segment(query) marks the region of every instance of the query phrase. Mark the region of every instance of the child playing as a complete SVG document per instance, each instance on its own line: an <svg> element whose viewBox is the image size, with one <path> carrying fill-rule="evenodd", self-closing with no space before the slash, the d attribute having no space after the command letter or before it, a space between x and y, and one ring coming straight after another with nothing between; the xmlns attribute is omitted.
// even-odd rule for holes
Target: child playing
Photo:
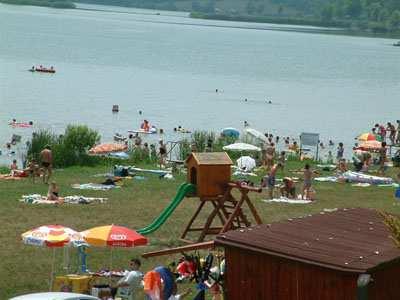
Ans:
<svg viewBox="0 0 400 300"><path fill-rule="evenodd" d="M282 197L286 197L290 199L294 199L296 196L296 189L294 181L290 177L286 177L284 178L283 179L283 184L280 188L281 195Z"/></svg>
<svg viewBox="0 0 400 300"><path fill-rule="evenodd" d="M304 199L309 200L313 200L311 196L312 191L312 177L314 173L317 174L317 172L311 170L310 165L307 163L304 168L303 171L304 179L302 196L301 199L304 200Z"/></svg>
<svg viewBox="0 0 400 300"><path fill-rule="evenodd" d="M18 169L17 162L18 161L14 159L11 165L10 166L10 175L13 176L14 176L15 171L19 170Z"/></svg>
<svg viewBox="0 0 400 300"><path fill-rule="evenodd" d="M275 144L273 143L269 143L271 144L267 146L265 152L265 166L267 170L270 170L274 164L275 148Z"/></svg>
<svg viewBox="0 0 400 300"><path fill-rule="evenodd" d="M27 172L31 177L32 175L32 180L34 184L35 182L35 176L40 177L40 170L39 166L33 158L29 163L28 166L28 168L23 171Z"/></svg>
<svg viewBox="0 0 400 300"><path fill-rule="evenodd" d="M342 142L340 142L338 147L337 149L337 153L336 158L338 162L343 158L344 154L344 146Z"/></svg>

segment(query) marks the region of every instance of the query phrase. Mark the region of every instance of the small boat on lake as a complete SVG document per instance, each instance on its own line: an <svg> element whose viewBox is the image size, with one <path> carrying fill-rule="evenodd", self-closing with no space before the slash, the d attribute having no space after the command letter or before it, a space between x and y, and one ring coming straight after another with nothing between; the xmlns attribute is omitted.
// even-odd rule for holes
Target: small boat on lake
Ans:
<svg viewBox="0 0 400 300"><path fill-rule="evenodd" d="M395 46L400 47L400 41L399 41L395 43L392 45Z"/></svg>
<svg viewBox="0 0 400 300"><path fill-rule="evenodd" d="M53 67L52 65L50 68L46 68L42 66L36 67L34 66L30 69L29 70L30 72L34 72L51 73L56 73L56 71Z"/></svg>

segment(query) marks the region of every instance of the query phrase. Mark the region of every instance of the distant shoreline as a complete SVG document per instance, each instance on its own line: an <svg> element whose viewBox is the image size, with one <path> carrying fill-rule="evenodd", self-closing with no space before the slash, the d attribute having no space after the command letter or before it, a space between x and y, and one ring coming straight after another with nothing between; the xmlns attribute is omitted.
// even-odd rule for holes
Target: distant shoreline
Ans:
<svg viewBox="0 0 400 300"><path fill-rule="evenodd" d="M61 9L74 9L77 7L76 6L73 2L66 0L51 1L47 0L0 0L0 3L15 5L32 6L47 7Z"/></svg>
<svg viewBox="0 0 400 300"><path fill-rule="evenodd" d="M360 28L351 28L351 22L345 21L337 21L325 22L320 20L304 19L299 19L287 17L285 18L269 16L262 16L258 17L237 15L238 16L233 16L221 14L207 14L194 12L190 12L190 17L194 19L203 19L225 21L243 22L265 24L289 25L319 27L321 28L321 33L329 33L347 35L388 38L400 38L400 32L395 32L391 33L387 32L373 32L373 31ZM315 31L302 31L305 32L318 32L318 27Z"/></svg>
<svg viewBox="0 0 400 300"><path fill-rule="evenodd" d="M208 20L262 24L304 26L304 28L285 28L281 27L271 28L256 28L243 26L231 26L235 28L283 31L329 34L356 36L379 38L387 38L400 39L400 32L376 32L362 28L356 28L352 27L351 21L341 20L328 22L316 19L286 17L264 16L229 15L223 14L191 12L187 12L190 19ZM163 9L148 8L148 9L156 12L152 13L138 13L104 9L87 8L79 7L75 3L68 0L60 0L56 1L46 0L0 0L0 3L15 5L47 7L61 9L74 9L92 11L146 15L161 15L156 11L163 11ZM108 4L105 6L139 9L146 9L146 8ZM213 25L191 24L177 22L173 24L190 25L209 26L213 27ZM92 5L98 5L92 2L79 1L77 4L84 3ZM178 12L186 12L181 10L175 10ZM168 22L156 22L154 23L170 23ZM214 27L226 27L216 25ZM306 28L308 26L315 28ZM97 4L102 6L102 4Z"/></svg>

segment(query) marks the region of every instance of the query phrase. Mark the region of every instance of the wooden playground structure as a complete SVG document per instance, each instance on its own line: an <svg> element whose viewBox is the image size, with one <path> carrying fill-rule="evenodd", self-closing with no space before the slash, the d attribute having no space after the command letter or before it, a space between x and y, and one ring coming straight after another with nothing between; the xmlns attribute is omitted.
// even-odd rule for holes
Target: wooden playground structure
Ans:
<svg viewBox="0 0 400 300"><path fill-rule="evenodd" d="M248 196L249 192L261 192L261 188L252 187L245 184L233 182L231 180L231 171L232 161L225 152L218 153L207 152L209 153L192 153L186 162L188 173L187 182L196 186L196 195L192 195L200 199L198 207L186 227L181 237L182 240L189 243L194 243L186 237L191 232L198 232L199 234L196 242L200 243L204 241L208 235L215 235L223 233L227 231L252 226L251 220L245 213L243 209L246 204L256 224L262 224L262 221L255 207ZM207 205L211 205L212 209L207 218L203 226L195 227L194 224L202 211ZM233 194L234 191L239 191L240 199L235 198ZM219 226L215 225L219 221Z"/></svg>

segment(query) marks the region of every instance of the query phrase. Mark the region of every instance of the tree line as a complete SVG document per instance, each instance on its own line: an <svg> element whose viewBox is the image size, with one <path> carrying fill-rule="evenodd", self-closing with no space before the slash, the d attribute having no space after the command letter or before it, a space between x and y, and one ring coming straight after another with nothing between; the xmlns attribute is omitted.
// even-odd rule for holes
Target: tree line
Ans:
<svg viewBox="0 0 400 300"><path fill-rule="evenodd" d="M259 22L275 22L282 23L287 22L295 24L316 24L330 26L339 26L376 32L400 32L400 0L244 0L240 1L234 0L78 0L81 2L96 3L110 5L115 5L144 8L191 11L193 16L198 17L221 18L221 19L254 21Z"/></svg>
<svg viewBox="0 0 400 300"><path fill-rule="evenodd" d="M0 2L8 4L19 5L23 5L40 6L58 8L66 9L75 8L75 4L71 1L67 0L0 0Z"/></svg>

